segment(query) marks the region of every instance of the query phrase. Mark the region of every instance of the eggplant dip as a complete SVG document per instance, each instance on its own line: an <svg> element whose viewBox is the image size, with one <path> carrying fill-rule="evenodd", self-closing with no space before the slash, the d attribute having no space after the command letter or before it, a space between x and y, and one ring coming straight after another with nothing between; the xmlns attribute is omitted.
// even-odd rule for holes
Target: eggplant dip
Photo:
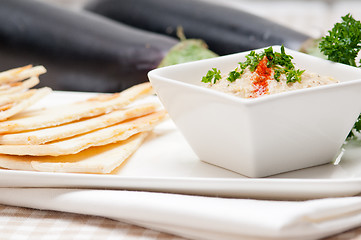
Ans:
<svg viewBox="0 0 361 240"><path fill-rule="evenodd" d="M252 51L246 57L246 61L240 62L237 68L226 75L222 75L219 69L213 68L202 78L202 81L206 87L244 98L256 98L261 96L318 86L338 83L338 81L331 77L323 76L304 70L297 69L292 62L293 57L286 54L283 45L281 48L281 53L275 52L273 51L272 47L265 49L263 52L259 53Z"/></svg>

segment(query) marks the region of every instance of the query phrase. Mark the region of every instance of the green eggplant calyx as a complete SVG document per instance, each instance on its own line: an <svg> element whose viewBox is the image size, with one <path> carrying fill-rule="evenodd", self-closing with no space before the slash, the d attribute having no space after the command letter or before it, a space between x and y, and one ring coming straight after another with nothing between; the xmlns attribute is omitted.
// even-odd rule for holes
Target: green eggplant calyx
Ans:
<svg viewBox="0 0 361 240"><path fill-rule="evenodd" d="M314 39L310 38L302 44L301 48L298 50L301 52L318 57L325 59L327 59L327 57L320 51L319 47L319 43L321 40L321 38Z"/></svg>
<svg viewBox="0 0 361 240"><path fill-rule="evenodd" d="M188 62L205 59L216 57L218 56L217 54L208 49L207 44L203 40L197 39L183 39L177 44L172 48L171 48L167 54L161 62L158 67L162 67Z"/></svg>
<svg viewBox="0 0 361 240"><path fill-rule="evenodd" d="M167 54L161 62L158 67L162 67L188 62L217 57L218 55L210 50L208 48L207 44L203 40L199 39L187 39L181 26L177 27L177 35L180 40L180 42L170 49Z"/></svg>

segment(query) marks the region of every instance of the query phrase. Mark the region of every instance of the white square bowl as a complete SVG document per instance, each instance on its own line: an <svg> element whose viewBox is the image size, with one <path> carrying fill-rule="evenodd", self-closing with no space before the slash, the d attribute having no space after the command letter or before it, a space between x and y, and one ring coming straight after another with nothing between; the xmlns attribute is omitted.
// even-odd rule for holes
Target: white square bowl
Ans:
<svg viewBox="0 0 361 240"><path fill-rule="evenodd" d="M249 52L236 54L156 69L149 72L148 77L165 108L194 151L201 160L239 173L249 177L263 177L275 174L323 164L331 162L339 150L358 116L361 111L361 69L332 62L298 52L286 48L286 53L294 57L293 61L297 67L311 71L321 75L332 76L341 83L265 96L254 99L245 99L203 87L201 81L202 77L212 68L216 67L223 73L227 73L235 68L240 61L244 61ZM280 46L273 46L274 51L280 51Z"/></svg>

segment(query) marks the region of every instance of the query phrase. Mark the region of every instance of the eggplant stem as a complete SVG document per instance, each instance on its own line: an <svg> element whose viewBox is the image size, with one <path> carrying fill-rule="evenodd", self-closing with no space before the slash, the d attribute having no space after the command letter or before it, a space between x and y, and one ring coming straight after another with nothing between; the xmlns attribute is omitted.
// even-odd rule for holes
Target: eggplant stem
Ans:
<svg viewBox="0 0 361 240"><path fill-rule="evenodd" d="M181 41L185 41L186 39L184 32L184 30L182 26L178 26L177 29L177 36Z"/></svg>

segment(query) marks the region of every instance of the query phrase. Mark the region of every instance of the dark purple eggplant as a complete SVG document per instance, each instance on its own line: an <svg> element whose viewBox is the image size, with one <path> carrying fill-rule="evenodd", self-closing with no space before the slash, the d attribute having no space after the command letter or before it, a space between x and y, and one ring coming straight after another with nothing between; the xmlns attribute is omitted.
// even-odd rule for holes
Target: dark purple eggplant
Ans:
<svg viewBox="0 0 361 240"><path fill-rule="evenodd" d="M175 37L177 27L181 25L187 38L198 38L203 40L208 44L209 49L220 55L223 55L273 45L279 45L284 44L286 47L297 50L301 48L301 46L310 36L298 32L247 12L238 10L204 1L194 0L94 0L84 7L87 10L102 15L122 23L142 29Z"/></svg>
<svg viewBox="0 0 361 240"><path fill-rule="evenodd" d="M111 92L120 91L138 83L147 81L147 72L157 67L170 48L180 42L173 38L162 35L139 30L86 11L73 11L40 2L28 0L0 0L0 70L31 64L35 65L42 64L48 69L47 73L41 76L41 82L38 86L48 86L56 90Z"/></svg>

